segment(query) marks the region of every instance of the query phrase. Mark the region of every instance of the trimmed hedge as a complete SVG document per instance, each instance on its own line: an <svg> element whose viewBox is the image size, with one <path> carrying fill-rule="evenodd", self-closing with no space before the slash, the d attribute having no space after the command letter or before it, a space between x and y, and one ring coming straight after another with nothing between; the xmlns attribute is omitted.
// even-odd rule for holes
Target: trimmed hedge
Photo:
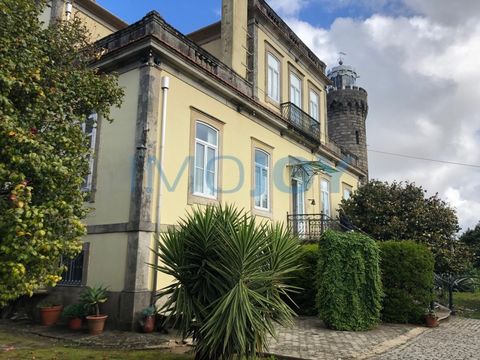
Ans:
<svg viewBox="0 0 480 360"><path fill-rule="evenodd" d="M319 315L327 327L337 330L365 330L373 328L379 323L381 306L382 288L379 263L380 259L379 248L375 241L364 235L353 232L346 232L342 233L329 230L321 238L319 253L317 303Z"/></svg>
<svg viewBox="0 0 480 360"><path fill-rule="evenodd" d="M295 303L291 305L291 301L287 301L295 312L300 315L311 316L317 315L316 300L316 283L317 279L316 275L318 259L318 244L301 245L301 256L299 262L301 269L292 274L292 277L288 284L299 288L296 293L290 294L291 299Z"/></svg>
<svg viewBox="0 0 480 360"><path fill-rule="evenodd" d="M426 246L410 241L388 241L380 243L382 279L385 295L383 302L382 318L384 322L401 323L422 323L425 312L433 298L434 266L434 258L432 253Z"/></svg>

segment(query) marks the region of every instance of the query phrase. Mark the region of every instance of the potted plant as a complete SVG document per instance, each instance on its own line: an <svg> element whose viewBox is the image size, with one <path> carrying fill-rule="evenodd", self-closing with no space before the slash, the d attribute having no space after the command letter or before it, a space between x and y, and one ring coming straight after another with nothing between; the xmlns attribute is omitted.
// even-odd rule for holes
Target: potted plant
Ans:
<svg viewBox="0 0 480 360"><path fill-rule="evenodd" d="M437 327L439 323L438 322L438 317L434 309L429 309L427 312L425 317L426 321L426 326L429 327Z"/></svg>
<svg viewBox="0 0 480 360"><path fill-rule="evenodd" d="M46 299L42 301L36 306L40 309L41 324L45 326L51 326L56 324L60 318L62 310L62 306L60 302L56 300L50 299Z"/></svg>
<svg viewBox="0 0 480 360"><path fill-rule="evenodd" d="M86 316L88 326L90 334L95 335L101 334L104 329L105 322L108 316L100 313L100 309L99 305L106 302L108 298L107 293L107 288L101 286L97 287L88 287L82 292L80 296L81 302L85 304L90 311L93 309L93 315Z"/></svg>
<svg viewBox="0 0 480 360"><path fill-rule="evenodd" d="M142 319L140 320L140 324L142 328L144 333L152 333L155 327L155 316L157 312L156 306L152 305L142 310Z"/></svg>
<svg viewBox="0 0 480 360"><path fill-rule="evenodd" d="M80 330L82 326L82 318L87 315L85 304L77 303L66 306L63 312L63 316L68 319L68 326L70 330Z"/></svg>

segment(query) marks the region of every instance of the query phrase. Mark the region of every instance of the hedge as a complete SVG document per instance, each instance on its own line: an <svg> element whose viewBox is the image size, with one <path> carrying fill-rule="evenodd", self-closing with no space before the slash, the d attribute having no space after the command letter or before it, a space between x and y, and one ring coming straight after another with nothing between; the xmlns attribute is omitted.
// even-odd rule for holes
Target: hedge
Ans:
<svg viewBox="0 0 480 360"><path fill-rule="evenodd" d="M299 288L296 293L290 295L291 299L295 303L293 304L289 301L288 301L293 310L300 315L311 316L317 315L316 300L316 283L317 279L316 275L318 259L318 244L310 244L301 246L302 253L299 261L300 263L301 269L295 272L288 284Z"/></svg>
<svg viewBox="0 0 480 360"><path fill-rule="evenodd" d="M385 295L383 302L382 318L384 322L401 323L422 323L424 314L433 298L434 266L434 258L432 253L426 246L410 241L388 241L380 243L382 279Z"/></svg>
<svg viewBox="0 0 480 360"><path fill-rule="evenodd" d="M380 316L382 292L382 287L379 264L380 259L379 248L375 241L367 236L354 232L346 232L342 233L329 230L322 237L319 250L318 277L317 304L320 317L327 327L337 330L366 330L374 327L380 322Z"/></svg>

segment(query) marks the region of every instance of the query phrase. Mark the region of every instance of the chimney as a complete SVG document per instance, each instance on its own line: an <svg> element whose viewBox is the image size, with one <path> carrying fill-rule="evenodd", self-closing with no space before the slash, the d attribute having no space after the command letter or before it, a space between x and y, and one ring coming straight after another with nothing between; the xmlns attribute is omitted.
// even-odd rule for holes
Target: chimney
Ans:
<svg viewBox="0 0 480 360"><path fill-rule="evenodd" d="M248 4L249 0L222 0L221 40L221 45L223 57L222 58L223 62L229 66L239 74L246 78L247 76L247 51L248 45L247 41L248 13Z"/></svg>

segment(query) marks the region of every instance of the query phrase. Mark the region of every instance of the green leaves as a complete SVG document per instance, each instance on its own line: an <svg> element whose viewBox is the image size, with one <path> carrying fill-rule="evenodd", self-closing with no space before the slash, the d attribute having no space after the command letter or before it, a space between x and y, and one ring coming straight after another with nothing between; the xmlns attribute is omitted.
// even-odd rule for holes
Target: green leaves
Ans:
<svg viewBox="0 0 480 360"><path fill-rule="evenodd" d="M383 295L379 264L380 260L379 250L375 241L364 235L352 232L341 233L328 230L322 237L319 248L317 303L320 317L328 327L338 330L354 331L371 329L377 325L380 319L381 299Z"/></svg>
<svg viewBox="0 0 480 360"><path fill-rule="evenodd" d="M115 76L100 74L91 65L97 50L89 42L89 35L78 21L62 23L50 28L42 28L38 18L47 1L13 0L1 0L0 5L0 264L0 306L22 295L30 295L39 287L56 285L64 269L60 262L60 257L73 258L80 250L80 239L85 233L85 227L81 221L87 213L84 203L85 194L80 190L88 170L89 143L82 132L81 124L93 110L108 118L110 107L120 103L122 95Z"/></svg>
<svg viewBox="0 0 480 360"><path fill-rule="evenodd" d="M456 234L460 230L455 210L439 198L437 194L430 197L426 197L426 190L412 183L382 182L374 180L359 188L348 201L343 200L341 206L354 225L361 229L374 238L381 241L396 240L411 240L426 245L434 254L436 263L435 267L438 272L461 272L468 264L469 257L463 246L456 238Z"/></svg>
<svg viewBox="0 0 480 360"><path fill-rule="evenodd" d="M433 298L434 262L433 255L425 245L417 244L411 241L388 241L380 244L382 279L385 295L383 302L383 306L382 317L384 321L398 323L423 323L423 316Z"/></svg>
<svg viewBox="0 0 480 360"><path fill-rule="evenodd" d="M298 267L299 246L297 241L288 230L281 225L275 224L259 223L250 215L231 206L225 207L207 207L203 210L197 209L180 222L178 230L171 229L158 240L158 255L162 262L156 269L174 277L176 281L161 292L160 296L170 296L162 310L170 314L182 330L185 336L192 335L197 342L196 348L198 359L232 359L234 354L242 357L253 358L257 352L264 348L267 334L274 334L274 322L286 325L290 324L294 313L284 302L282 296L292 289L285 282Z"/></svg>

